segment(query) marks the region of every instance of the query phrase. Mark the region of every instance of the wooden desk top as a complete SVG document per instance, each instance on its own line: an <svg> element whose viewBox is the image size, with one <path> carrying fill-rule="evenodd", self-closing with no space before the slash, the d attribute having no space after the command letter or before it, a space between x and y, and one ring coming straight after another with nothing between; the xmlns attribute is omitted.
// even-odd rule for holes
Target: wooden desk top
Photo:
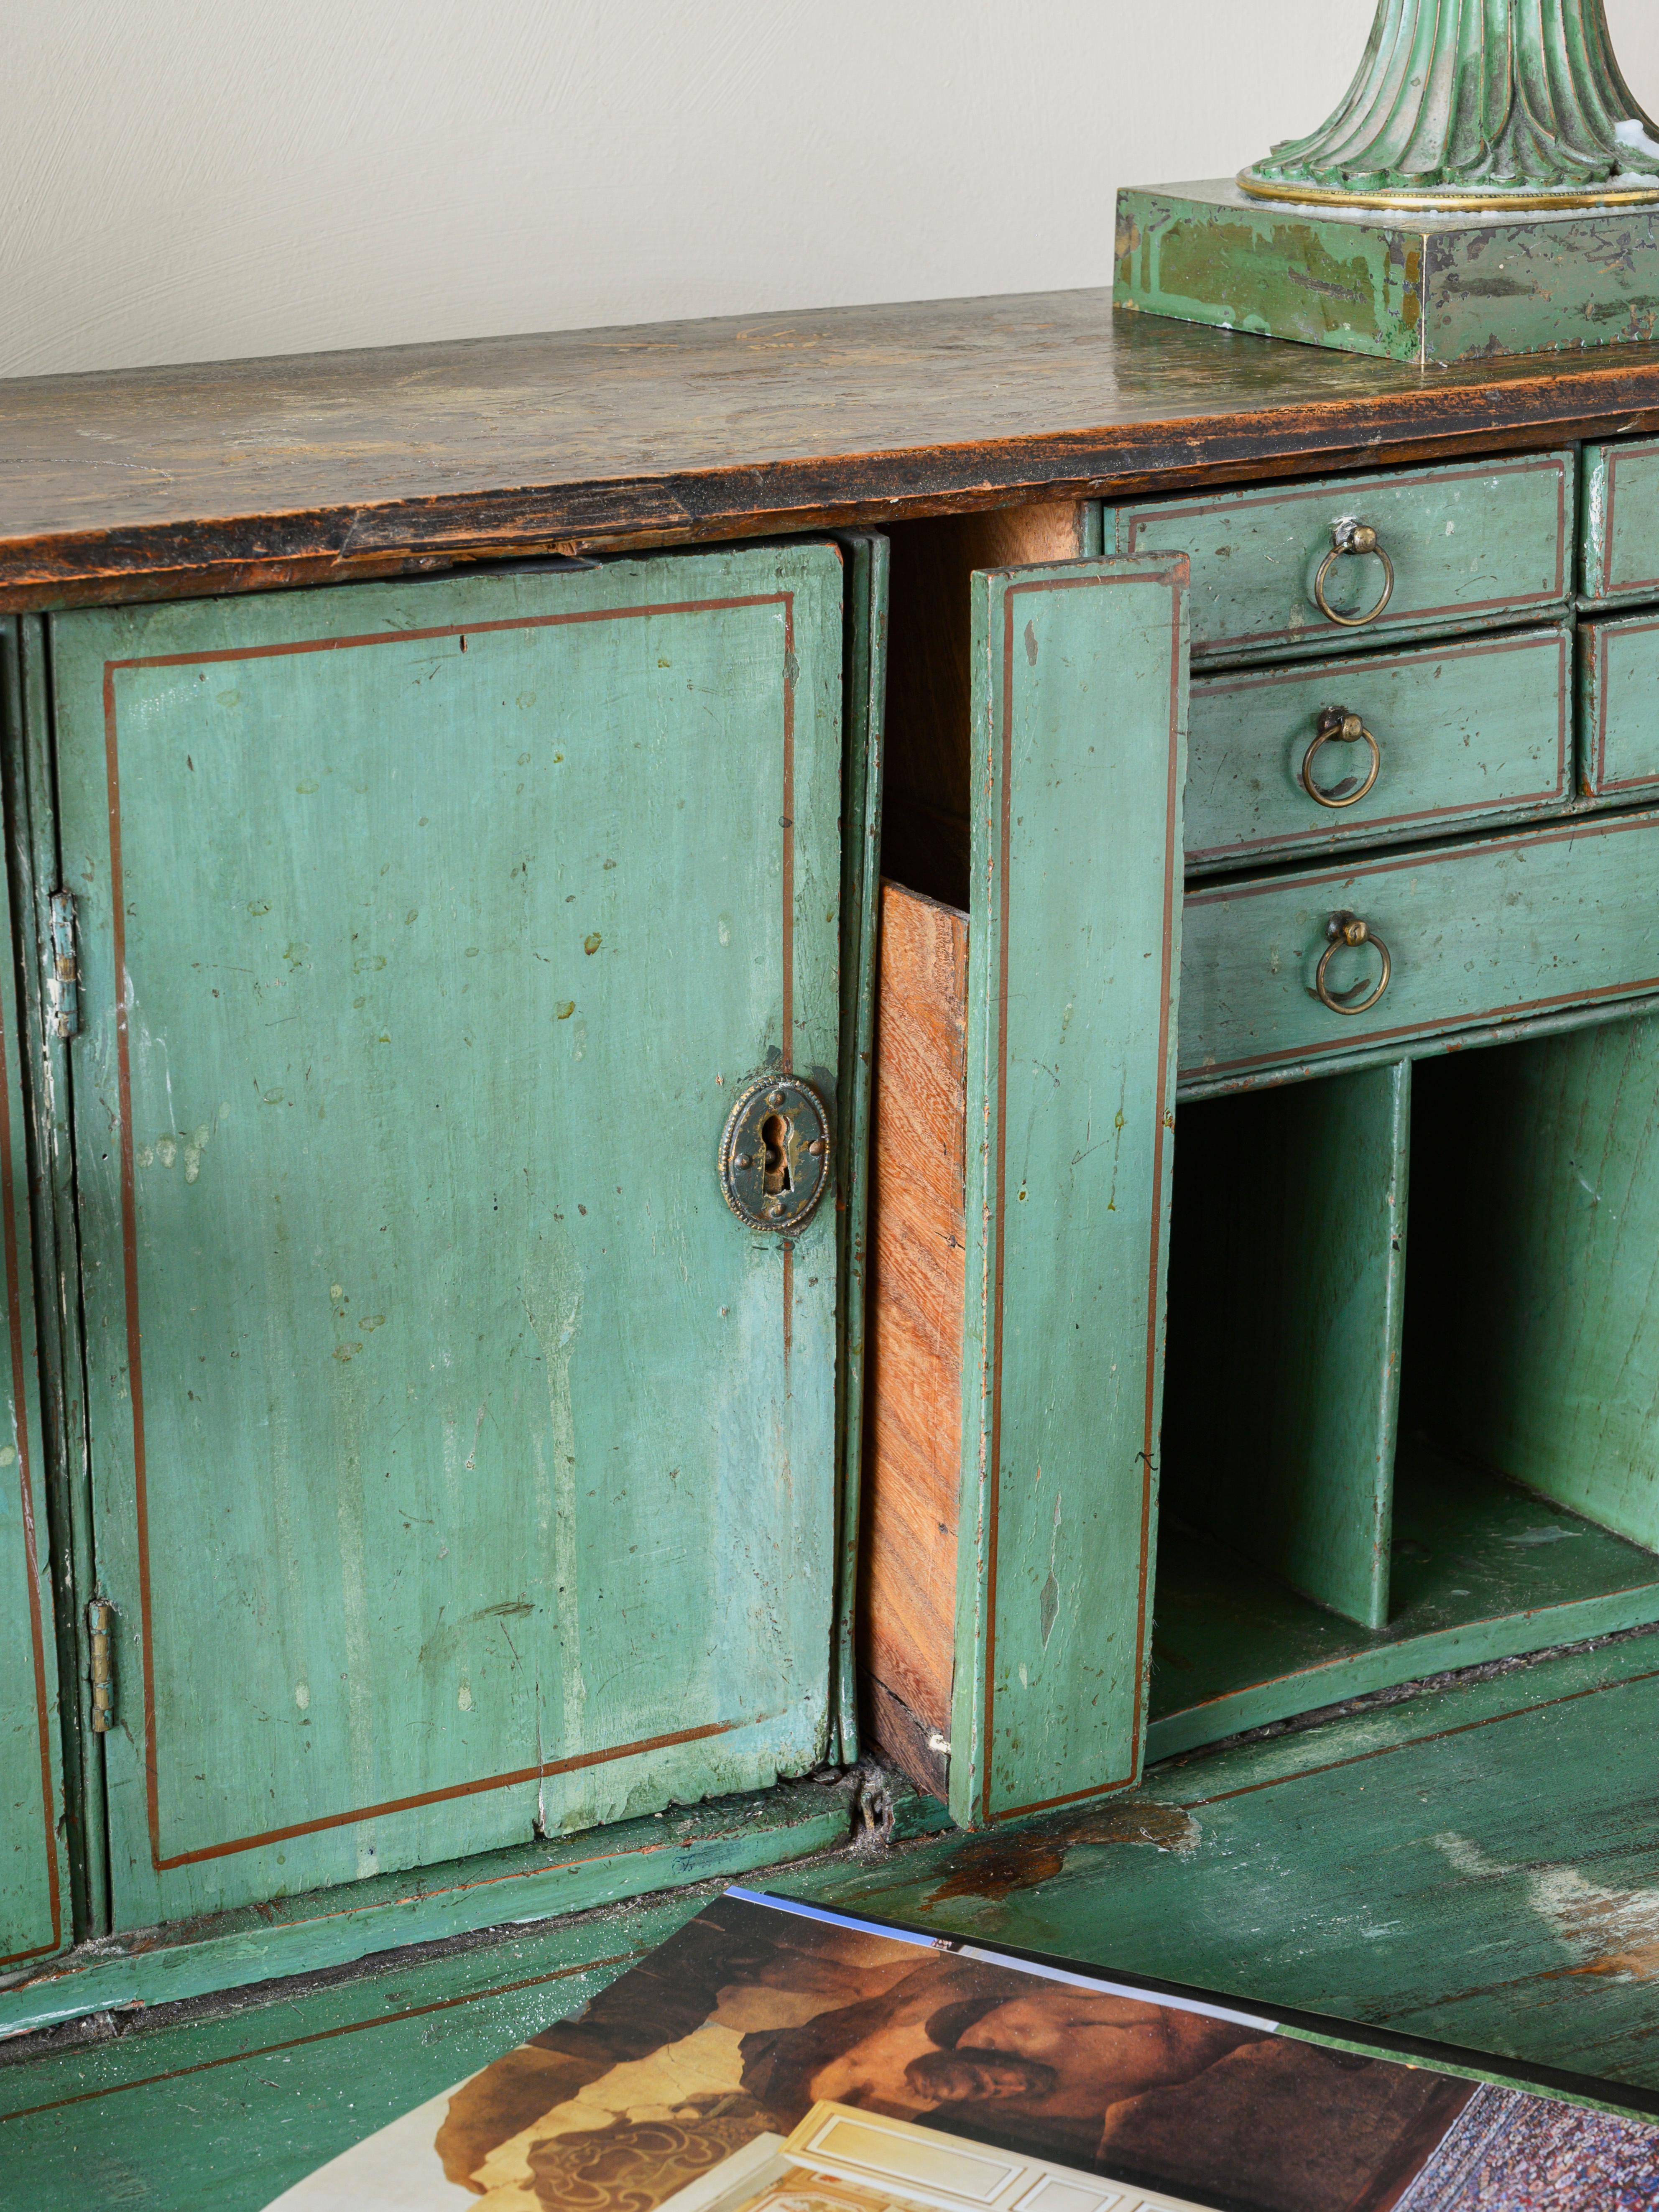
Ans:
<svg viewBox="0 0 1659 2212"><path fill-rule="evenodd" d="M1659 348L1629 346L1429 371L1112 311L1108 292L1093 290L799 313L0 383L0 610L261 587L550 550L633 547L874 520L1026 499L1176 488L1199 480L1314 471L1659 427Z"/></svg>

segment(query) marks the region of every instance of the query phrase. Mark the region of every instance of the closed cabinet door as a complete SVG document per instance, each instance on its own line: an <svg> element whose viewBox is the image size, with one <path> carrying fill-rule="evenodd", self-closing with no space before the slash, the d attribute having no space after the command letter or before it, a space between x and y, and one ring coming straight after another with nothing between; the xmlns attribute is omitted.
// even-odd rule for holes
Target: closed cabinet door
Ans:
<svg viewBox="0 0 1659 2212"><path fill-rule="evenodd" d="M117 1612L117 1721L106 1747L113 1917L125 1926L372 1875L766 1783L815 1764L826 1744L835 1516L836 1205L805 1203L827 1163L804 1083L833 1111L837 1042L842 556L810 545L60 617L53 632L62 865L77 907L83 1032L71 1048L99 1577ZM747 1218L726 1201L717 1160L732 1104L757 1076L769 1086L730 1152Z"/></svg>
<svg viewBox="0 0 1659 2212"><path fill-rule="evenodd" d="M0 900L0 1297L3 1298L3 1340L0 1342L0 1972L21 1972L65 1946L71 1937L70 1898L64 1856L60 1721L38 1391L35 1311L29 1260L28 1197L14 947L9 902ZM21 724L21 688L16 626L0 619L0 723L14 739Z"/></svg>

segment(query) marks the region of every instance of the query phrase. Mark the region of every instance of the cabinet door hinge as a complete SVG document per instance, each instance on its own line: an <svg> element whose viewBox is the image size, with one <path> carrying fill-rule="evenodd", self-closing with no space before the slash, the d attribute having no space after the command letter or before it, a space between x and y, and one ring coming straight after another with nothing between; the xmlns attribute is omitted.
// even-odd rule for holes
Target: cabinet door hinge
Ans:
<svg viewBox="0 0 1659 2212"><path fill-rule="evenodd" d="M112 1729L114 1720L114 1685L112 1642L114 1620L113 1607L105 1600L93 1600L88 1606L88 1619L90 1635L90 1673L92 1699L91 1727L94 1733L106 1733Z"/></svg>
<svg viewBox="0 0 1659 2212"><path fill-rule="evenodd" d="M52 964L47 989L49 1024L52 1033L62 1039L76 1036L80 1027L75 902L73 894L61 890L51 895L49 904L50 948Z"/></svg>

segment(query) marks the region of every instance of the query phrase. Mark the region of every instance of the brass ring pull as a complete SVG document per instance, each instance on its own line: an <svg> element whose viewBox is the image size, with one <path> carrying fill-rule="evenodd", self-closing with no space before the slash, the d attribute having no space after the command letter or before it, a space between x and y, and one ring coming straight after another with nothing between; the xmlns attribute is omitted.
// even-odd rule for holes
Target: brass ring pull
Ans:
<svg viewBox="0 0 1659 2212"><path fill-rule="evenodd" d="M1333 546L1320 565L1313 586L1313 596L1321 612L1330 621L1343 627L1365 627L1379 619L1391 601L1395 580L1392 562L1372 527L1349 520L1333 525ZM1382 562L1384 573L1384 585L1381 597L1368 612L1356 616L1341 615L1327 600L1325 586L1337 562L1342 558L1373 556Z"/></svg>
<svg viewBox="0 0 1659 2212"><path fill-rule="evenodd" d="M1373 933L1365 921L1348 912L1332 915L1326 931L1329 941L1316 967L1314 994L1330 1011L1351 1017L1364 1013L1380 1000L1389 984L1392 961L1386 945ZM1345 993L1331 993L1326 980L1330 962L1340 948L1366 944L1372 945L1381 958L1381 972L1375 984L1368 989L1363 981Z"/></svg>
<svg viewBox="0 0 1659 2212"><path fill-rule="evenodd" d="M1308 795L1322 806L1338 811L1355 805L1368 794L1376 781L1381 768L1380 745L1359 717L1340 707L1327 708L1320 715L1316 735L1304 757L1299 779ZM1371 759L1368 775L1353 788L1347 781L1326 789L1315 783L1312 766L1323 746L1331 742L1353 743L1363 740L1369 748Z"/></svg>

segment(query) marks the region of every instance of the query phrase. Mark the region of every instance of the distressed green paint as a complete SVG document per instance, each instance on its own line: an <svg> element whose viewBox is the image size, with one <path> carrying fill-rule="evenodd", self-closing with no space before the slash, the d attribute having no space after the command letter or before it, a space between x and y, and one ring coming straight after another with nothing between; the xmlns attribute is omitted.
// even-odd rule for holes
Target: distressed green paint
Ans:
<svg viewBox="0 0 1659 2212"><path fill-rule="evenodd" d="M95 2012L155 2007L302 1974L339 1969L380 1954L555 1916L566 1917L693 1883L738 1877L845 1844L859 1820L848 1784L809 1782L617 1825L575 1842L535 1844L229 1911L164 1931L113 1936L94 1951L82 1950L0 1995L0 2038L36 2031ZM943 1808L901 1789L895 1793L894 1833L901 1840L945 1825Z"/></svg>
<svg viewBox="0 0 1659 2212"><path fill-rule="evenodd" d="M1410 1066L1398 1065L1200 1107L1183 1115L1170 1275L1169 1369L1160 1510L1162 1521L1203 1532L1274 1573L1319 1605L1374 1631L1389 1621L1389 1546L1404 1291Z"/></svg>
<svg viewBox="0 0 1659 2212"><path fill-rule="evenodd" d="M54 635L64 866L80 898L86 1033L73 1049L100 1567L119 1616L120 1730L107 1739L115 1923L125 1927L460 1856L804 1771L825 1748L835 1553L836 1213L823 1206L793 1249L743 1228L721 1201L714 1148L737 1086L782 1051L833 1093L837 1056L842 559L834 546L803 546L58 618ZM104 683L110 663L118 758L128 1068L118 1052ZM155 1737L147 1744L131 1338L142 1330Z"/></svg>
<svg viewBox="0 0 1659 2212"><path fill-rule="evenodd" d="M963 1357L963 1459L950 1794L953 1817L975 1825L1041 1802L1126 1786L1139 1771L1167 1236L1186 695L1185 562L1090 561L983 574L974 578L972 893L968 1008L966 1328Z"/></svg>
<svg viewBox="0 0 1659 2212"><path fill-rule="evenodd" d="M1283 659L1405 636L1488 628L1500 617L1549 617L1564 605L1572 584L1574 456L1563 452L1505 460L1234 490L1106 508L1106 545L1119 553L1186 553L1191 563L1194 663ZM1373 526L1394 565L1395 585L1382 617L1360 629L1346 629L1321 613L1314 595L1318 570L1333 549L1334 526L1349 520ZM1325 595L1337 614L1361 616L1378 603L1386 582L1381 562L1373 556L1343 556L1328 573Z"/></svg>
<svg viewBox="0 0 1659 2212"><path fill-rule="evenodd" d="M1436 848L1339 869L1250 879L1188 894L1182 985L1181 1066L1183 1080L1241 1080L1376 1046L1401 1049L1440 1035L1659 989L1659 812L1597 817L1575 825ZM1391 952L1393 976L1381 1000L1364 1015L1346 1016L1322 1006L1312 990L1331 915L1358 913ZM1338 993L1379 972L1376 949L1340 947L1327 976Z"/></svg>
<svg viewBox="0 0 1659 2212"><path fill-rule="evenodd" d="M772 1877L777 1893L973 1939L1018 1945L1498 2053L1488 2071L1552 2065L1640 2087L1659 2086L1651 2045L1651 1965L1617 1955L1659 1887L1646 1744L1659 1724L1659 1648L1645 1638L1423 1693L1303 1733L1230 1747L1153 1771L1140 1793L1105 1808L1077 1807L994 1838L945 1835L855 1862L838 1854ZM320 1989L289 1990L210 2018L166 2021L0 2070L0 2151L9 2183L46 2212L82 2203L89 2180L113 2200L182 2212L254 2212L304 2173L580 2005L696 1911L706 1892L516 1931L501 1943L382 1966Z"/></svg>
<svg viewBox="0 0 1659 2212"><path fill-rule="evenodd" d="M1434 1305L1422 1332L1432 1364L1425 1415L1448 1439L1538 1492L1654 1551L1659 1548L1659 1313L1656 1304L1653 1257L1659 1231L1659 1026L1646 1019L1613 1024L1437 1070L1425 1095L1437 1109L1436 1136L1443 1162L1436 1193Z"/></svg>
<svg viewBox="0 0 1659 2212"><path fill-rule="evenodd" d="M0 1971L14 1972L67 1945L73 1934L70 1889L64 1853L58 1635L50 1567L46 1481L37 1375L39 1353L30 1240L30 1194L15 945L9 902L0 902ZM25 712L18 624L0 619L0 717L9 752ZM15 827L8 799L5 843L10 848Z"/></svg>
<svg viewBox="0 0 1659 2212"><path fill-rule="evenodd" d="M836 1591L835 1723L839 1758L850 1765L860 1757L854 1641L863 1431L869 1124L877 988L882 800L890 562L887 540L878 533L848 533L842 540L846 553L848 599L842 826L842 919L838 1220L841 1291L838 1325L837 1463L842 1489Z"/></svg>
<svg viewBox="0 0 1659 2212"><path fill-rule="evenodd" d="M17 624L21 716L4 734L4 774L15 913L32 917L33 955L21 1012L31 1131L31 1206L43 1431L58 1628L58 1674L66 1780L64 1829L76 1935L98 1936L108 1930L109 1916L102 1738L92 1729L86 1607L98 1589L85 1427L84 1365L79 1289L78 1226L70 1116L70 1046L46 1018L44 995L52 895L63 883L57 831L45 620L26 616Z"/></svg>
<svg viewBox="0 0 1659 2212"><path fill-rule="evenodd" d="M1103 1808L1070 1808L1012 1836L935 1838L882 1862L793 1870L770 1887L966 1938L1009 1943L1461 2045L1468 2049L1650 2087L1659 2087L1653 2039L1654 1967L1645 1939L1659 1887L1650 1747L1659 1724L1659 1639L1646 1636L1612 1648L1563 1656L1495 1678L1443 1687L1270 1741L1231 1746L1149 1771L1143 1792Z"/></svg>
<svg viewBox="0 0 1659 2212"><path fill-rule="evenodd" d="M1421 214L1267 203L1249 198L1230 179L1121 190L1117 204L1115 300L1118 307L1426 367L1532 351L1576 351L1620 343L1650 343L1659 325L1659 214L1648 208L1620 207L1580 212Z"/></svg>
<svg viewBox="0 0 1659 2212"><path fill-rule="evenodd" d="M1355 656L1304 667L1206 678L1193 684L1185 813L1189 874L1364 844L1381 844L1560 809L1571 797L1571 635L1564 626L1419 651ZM1310 799L1301 775L1324 711L1338 706L1358 715L1377 741L1382 763L1370 793L1337 810ZM1340 796L1370 773L1370 752L1361 741L1324 744L1312 767L1315 782Z"/></svg>
<svg viewBox="0 0 1659 2212"><path fill-rule="evenodd" d="M92 2187L112 2203L167 2212L257 2212L313 2169L581 2006L691 1917L708 1893L692 1893L514 1933L507 1942L427 1960L401 1960L332 1986L288 1993L218 2017L167 2024L19 2066L0 2076L0 2152L9 2184L38 2212L72 2212Z"/></svg>
<svg viewBox="0 0 1659 2212"><path fill-rule="evenodd" d="M1262 1725L1435 1674L1659 1621L1659 1566L1643 1551L1407 1434L1395 1464L1390 1609L1386 1628L1369 1632L1301 1597L1237 1553L1165 1524L1160 1540L1148 1759L1164 1759Z"/></svg>
<svg viewBox="0 0 1659 2212"><path fill-rule="evenodd" d="M1578 784L1583 796L1610 803L1652 795L1659 786L1659 732L1656 732L1652 704L1659 682L1659 618L1650 615L1583 623L1578 635Z"/></svg>
<svg viewBox="0 0 1659 2212"><path fill-rule="evenodd" d="M1405 191L1436 198L1595 190L1659 190L1659 131L1639 107L1613 54L1601 0L1380 0L1360 66L1343 100L1316 132L1278 144L1245 174L1262 190L1309 185L1346 194Z"/></svg>
<svg viewBox="0 0 1659 2212"><path fill-rule="evenodd" d="M1582 563L1580 589L1586 599L1595 602L1659 596L1659 440L1632 440L1583 447L1582 456Z"/></svg>

